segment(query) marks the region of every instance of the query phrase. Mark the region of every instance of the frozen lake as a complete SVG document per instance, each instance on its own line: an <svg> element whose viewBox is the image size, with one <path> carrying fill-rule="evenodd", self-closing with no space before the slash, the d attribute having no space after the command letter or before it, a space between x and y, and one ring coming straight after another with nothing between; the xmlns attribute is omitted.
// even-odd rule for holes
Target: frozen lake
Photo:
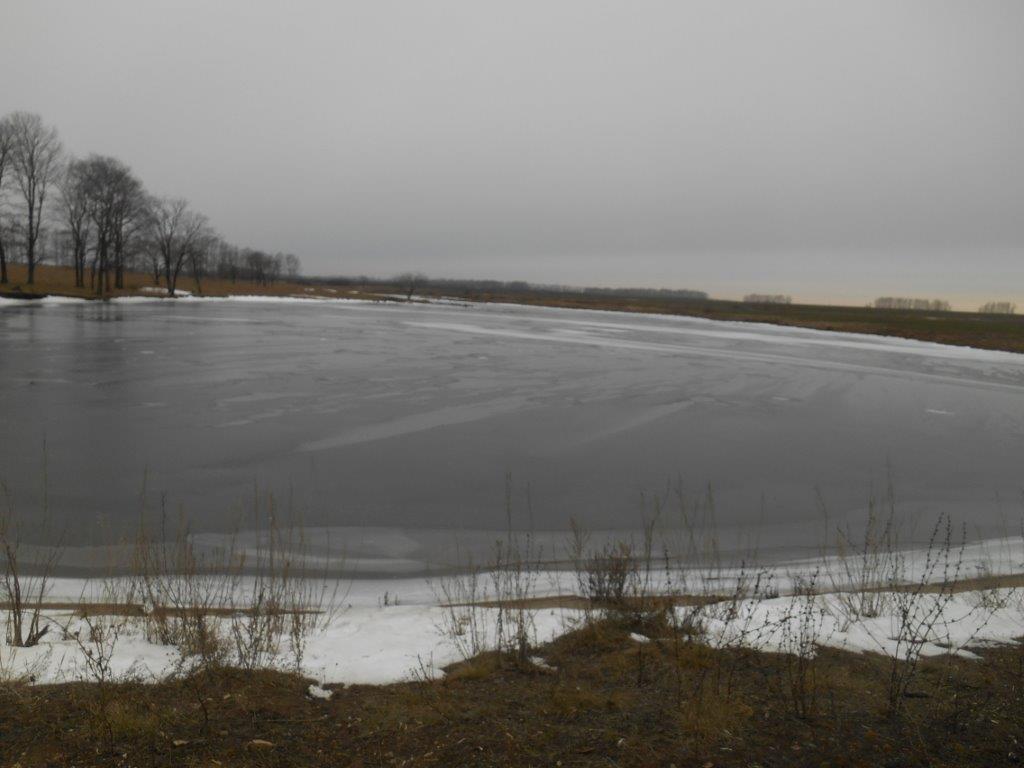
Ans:
<svg viewBox="0 0 1024 768"><path fill-rule="evenodd" d="M512 475L517 526L563 531L571 515L592 528L634 529L640 521L641 495L659 496L679 480L689 496L712 487L720 525L758 539L764 551L817 544L824 526L816 498L820 492L833 522L862 517L872 487L881 494L890 463L902 514L910 518L949 510L982 535L1019 527L1024 470L1024 356L881 338L682 318L501 306L410 305L334 302L274 303L205 300L37 305L0 304L0 473L23 512L38 508L44 437L48 445L50 506L76 545L100 544L135 525L145 476L150 511L164 491L173 514L183 508L199 530L230 528L256 486L303 513L308 524L347 528L346 552L380 571L416 571L421 565L451 557L453 541L488 541L505 525L505 473Z"/></svg>

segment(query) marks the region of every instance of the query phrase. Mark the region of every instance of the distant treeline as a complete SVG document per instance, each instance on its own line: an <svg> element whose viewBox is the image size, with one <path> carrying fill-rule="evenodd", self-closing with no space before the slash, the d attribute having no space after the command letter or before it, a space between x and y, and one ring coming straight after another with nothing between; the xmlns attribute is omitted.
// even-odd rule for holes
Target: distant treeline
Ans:
<svg viewBox="0 0 1024 768"><path fill-rule="evenodd" d="M948 301L937 299L930 299L899 297L881 297L876 299L873 303L874 308L881 309L915 310L938 311L951 311L951 305Z"/></svg>
<svg viewBox="0 0 1024 768"><path fill-rule="evenodd" d="M979 313L990 314L1014 314L1016 310L1016 304L1006 301L993 301L983 304L979 309Z"/></svg>
<svg viewBox="0 0 1024 768"><path fill-rule="evenodd" d="M745 295L743 301L747 303L770 304L792 304L792 297L788 295L778 294L761 294L754 293Z"/></svg>
<svg viewBox="0 0 1024 768"><path fill-rule="evenodd" d="M299 259L292 254L274 253L229 244L215 232L206 216L192 209L185 199L160 197L150 194L128 166L116 158L92 154L81 159L69 155L64 150L56 129L34 114L17 111L0 118L0 283L8 282L7 263L22 262L27 266L27 285L33 285L37 265L46 261L74 268L76 288L90 287L98 296L123 286L126 271L147 272L173 296L181 273L190 275L199 291L203 277L208 275L266 285L283 276L296 277L300 269Z"/></svg>
<svg viewBox="0 0 1024 768"><path fill-rule="evenodd" d="M920 310L931 311L952 311L950 302L944 300L898 297L882 297L875 300L871 306L878 309ZM978 312L984 314L1002 314L1011 315L1016 313L1016 305L1008 301L990 301L979 307Z"/></svg>
<svg viewBox="0 0 1024 768"><path fill-rule="evenodd" d="M314 277L304 278L303 282L321 285L355 285L367 287L396 288L409 295L419 289L429 289L435 292L446 292L454 294L533 294L565 296L570 295L627 298L660 298L690 300L707 300L707 292L688 289L677 289L585 287L554 284L542 284L523 281L509 281L474 279L431 278L419 273L405 273L387 278L365 276Z"/></svg>

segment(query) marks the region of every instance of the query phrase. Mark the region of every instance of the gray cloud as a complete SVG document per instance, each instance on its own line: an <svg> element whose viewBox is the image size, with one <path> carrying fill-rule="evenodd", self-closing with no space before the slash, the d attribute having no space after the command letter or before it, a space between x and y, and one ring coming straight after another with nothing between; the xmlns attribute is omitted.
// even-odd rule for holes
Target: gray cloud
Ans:
<svg viewBox="0 0 1024 768"><path fill-rule="evenodd" d="M224 0L215 3L5 0L0 111L29 108L57 125L72 151L113 153L130 163L155 192L188 196L233 241L296 251L310 272L385 274L413 267L432 274L586 283L690 286L721 295L782 291L807 299L860 302L881 293L941 294L968 306L987 298L1024 299L1024 46L1024 5L1017 0L936 0L825 2L820 0L623 2L462 2L264 3Z"/></svg>

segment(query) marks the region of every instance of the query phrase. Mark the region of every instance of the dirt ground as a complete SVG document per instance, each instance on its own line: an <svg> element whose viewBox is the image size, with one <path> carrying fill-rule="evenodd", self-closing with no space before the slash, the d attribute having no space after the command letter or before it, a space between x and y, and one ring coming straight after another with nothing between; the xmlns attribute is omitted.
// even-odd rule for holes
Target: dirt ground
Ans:
<svg viewBox="0 0 1024 768"><path fill-rule="evenodd" d="M535 652L551 669L490 653L451 668L445 680L335 689L330 701L309 695L310 681L286 673L209 668L162 684L96 683L47 686L0 685L0 766L521 766L761 766L1015 766L1024 760L1024 645L988 648L978 661L950 658L925 660L895 710L887 695L893 667L879 656L824 650L804 666L791 657L753 651L710 649L656 621L640 627L606 619L565 636ZM644 644L629 636L639 629L652 639Z"/></svg>

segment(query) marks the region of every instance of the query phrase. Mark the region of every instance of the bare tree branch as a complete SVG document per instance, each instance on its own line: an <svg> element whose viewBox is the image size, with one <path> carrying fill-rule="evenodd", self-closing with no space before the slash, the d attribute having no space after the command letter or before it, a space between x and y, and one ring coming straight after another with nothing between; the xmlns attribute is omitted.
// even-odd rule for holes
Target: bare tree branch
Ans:
<svg viewBox="0 0 1024 768"><path fill-rule="evenodd" d="M62 146L55 128L45 125L39 115L17 111L8 117L13 135L12 160L14 180L24 202L26 218L25 243L28 272L27 283L33 284L38 257L37 246L48 188L59 179L61 172Z"/></svg>

